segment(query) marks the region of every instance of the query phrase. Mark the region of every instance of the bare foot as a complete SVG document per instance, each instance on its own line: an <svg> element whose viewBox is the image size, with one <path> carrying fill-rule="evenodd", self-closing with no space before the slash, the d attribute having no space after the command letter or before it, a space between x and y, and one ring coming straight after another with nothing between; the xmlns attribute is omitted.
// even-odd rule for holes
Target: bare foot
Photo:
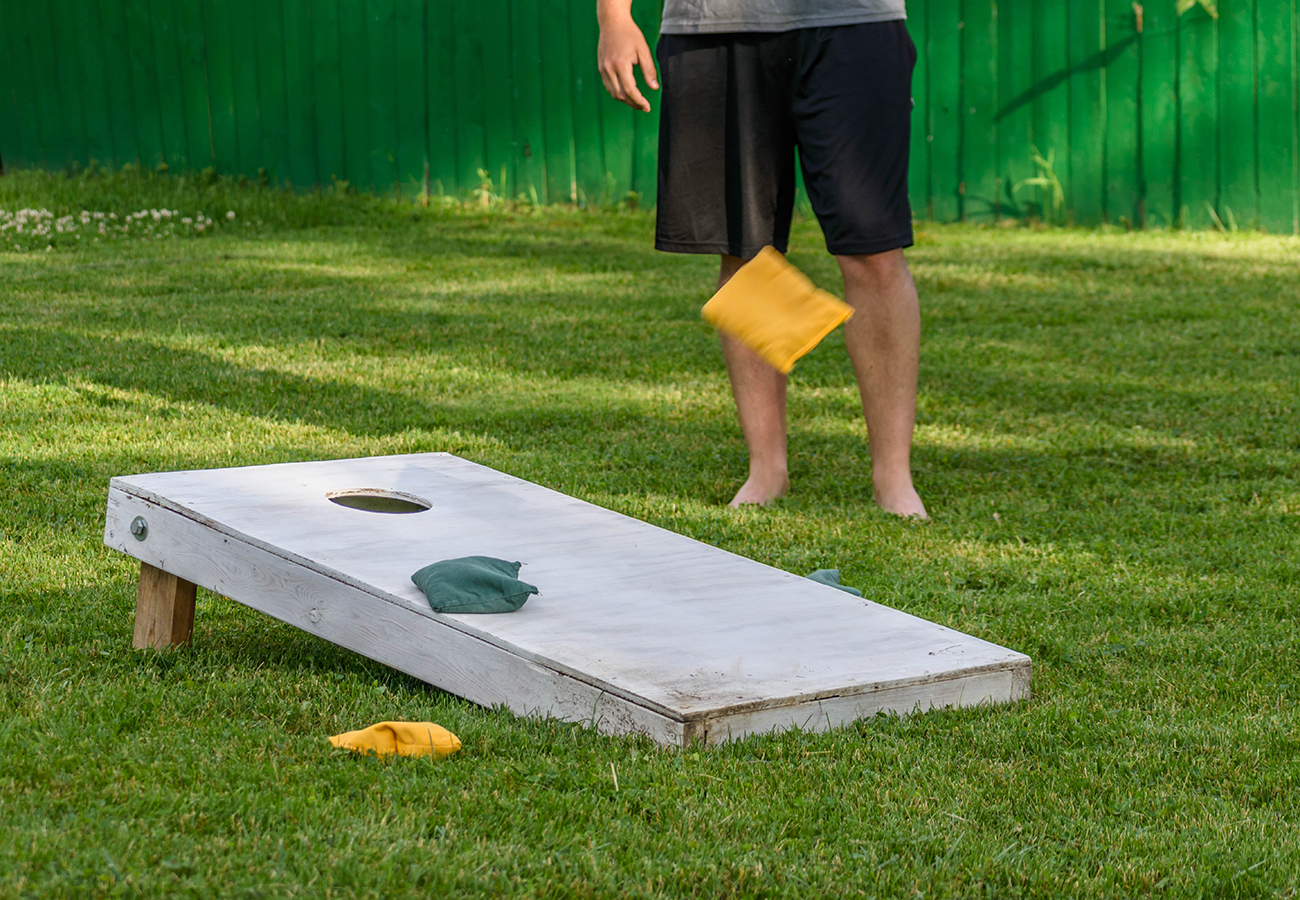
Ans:
<svg viewBox="0 0 1300 900"><path fill-rule="evenodd" d="M928 514L921 499L909 481L906 485L890 490L882 490L878 488L874 491L874 498L876 503L887 512L906 518L928 519Z"/></svg>
<svg viewBox="0 0 1300 900"><path fill-rule="evenodd" d="M743 505L752 505L765 506L774 500L784 496L789 490L789 478L784 472L778 475L762 476L752 473L728 505L732 508L738 508Z"/></svg>

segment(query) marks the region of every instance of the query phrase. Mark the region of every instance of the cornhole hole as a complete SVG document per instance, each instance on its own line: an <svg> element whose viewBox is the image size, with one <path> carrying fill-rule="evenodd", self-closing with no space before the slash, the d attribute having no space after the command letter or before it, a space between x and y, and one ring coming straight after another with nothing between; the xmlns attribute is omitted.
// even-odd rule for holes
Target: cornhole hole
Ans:
<svg viewBox="0 0 1300 900"><path fill-rule="evenodd" d="M642 733L663 744L710 743L788 727L822 730L885 710L909 713L939 707L1005 703L1029 696L1031 661L1027 656L444 453L432 453L117 477L111 481L104 543L141 561L135 646L163 646L191 639L196 584L484 706L504 705L516 713L585 722L610 733ZM474 554L525 562L520 577L541 589L519 611L500 615L434 614L409 575L430 562Z"/></svg>

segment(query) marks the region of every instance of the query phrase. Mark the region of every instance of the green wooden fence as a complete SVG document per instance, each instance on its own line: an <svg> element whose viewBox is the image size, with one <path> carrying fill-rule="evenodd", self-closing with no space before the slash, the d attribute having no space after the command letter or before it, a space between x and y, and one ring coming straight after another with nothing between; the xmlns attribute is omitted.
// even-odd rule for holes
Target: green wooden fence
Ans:
<svg viewBox="0 0 1300 900"><path fill-rule="evenodd" d="M1032 161L1031 147L1052 158L1051 170L1063 190L1059 216L1079 223L1114 222L1255 227L1300 234L1300 75L1297 0L1218 0L1216 19L1199 6L1178 17L1170 0L942 0L910 0L909 26L926 62L917 71L911 186L913 204L933 219L985 221L1008 215L1052 214L1051 191L1015 186L1045 173Z"/></svg>
<svg viewBox="0 0 1300 900"><path fill-rule="evenodd" d="M593 61L597 34L593 0L0 0L0 159L8 166L58 167L90 161L226 171L304 186L344 181L366 190L468 194L487 185L495 195L535 197L540 202L604 202L635 189L653 195L657 119L635 114L606 97ZM640 2L636 13L649 34L657 30L658 3Z"/></svg>
<svg viewBox="0 0 1300 900"><path fill-rule="evenodd" d="M654 202L657 117L634 113L606 98L596 71L594 0L0 0L0 163L55 168L90 162L217 170L306 186L342 181L366 190L525 197L541 202L608 203L634 192ZM1260 227L1300 233L1300 0L1218 0L1218 19L1198 7L1180 17L1169 0L909 0L909 26L919 48L910 188L918 215L939 220L989 221L1027 215L1071 221ZM649 35L657 29L658 0L636 0L635 15Z"/></svg>

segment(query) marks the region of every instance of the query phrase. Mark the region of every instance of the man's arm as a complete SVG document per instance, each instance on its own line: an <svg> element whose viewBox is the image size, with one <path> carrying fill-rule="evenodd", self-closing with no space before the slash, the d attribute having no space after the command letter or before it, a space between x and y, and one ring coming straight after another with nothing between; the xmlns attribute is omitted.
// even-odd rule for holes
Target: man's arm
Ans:
<svg viewBox="0 0 1300 900"><path fill-rule="evenodd" d="M631 11L632 0L597 0L597 14L599 26L598 66L604 85L612 97L636 109L648 112L651 105L638 88L634 69L639 64L649 89L659 88L653 57L644 36L632 18Z"/></svg>

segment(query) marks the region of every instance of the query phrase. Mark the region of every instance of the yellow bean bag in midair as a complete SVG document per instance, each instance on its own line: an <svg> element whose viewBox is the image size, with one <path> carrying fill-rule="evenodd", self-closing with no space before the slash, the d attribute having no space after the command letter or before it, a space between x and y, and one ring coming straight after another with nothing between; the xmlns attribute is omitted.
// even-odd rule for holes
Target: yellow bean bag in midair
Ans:
<svg viewBox="0 0 1300 900"><path fill-rule="evenodd" d="M715 327L745 344L782 373L789 373L797 360L810 351L828 334L852 315L853 309L834 296L818 288L780 253L769 245L742 267L703 307L702 316Z"/></svg>
<svg viewBox="0 0 1300 900"><path fill-rule="evenodd" d="M336 747L344 748L363 753L373 752L380 756L396 753L403 756L420 756L432 754L441 757L449 756L461 748L461 742L457 736L439 725L428 722L390 722L381 722L364 729L331 736L329 740Z"/></svg>

